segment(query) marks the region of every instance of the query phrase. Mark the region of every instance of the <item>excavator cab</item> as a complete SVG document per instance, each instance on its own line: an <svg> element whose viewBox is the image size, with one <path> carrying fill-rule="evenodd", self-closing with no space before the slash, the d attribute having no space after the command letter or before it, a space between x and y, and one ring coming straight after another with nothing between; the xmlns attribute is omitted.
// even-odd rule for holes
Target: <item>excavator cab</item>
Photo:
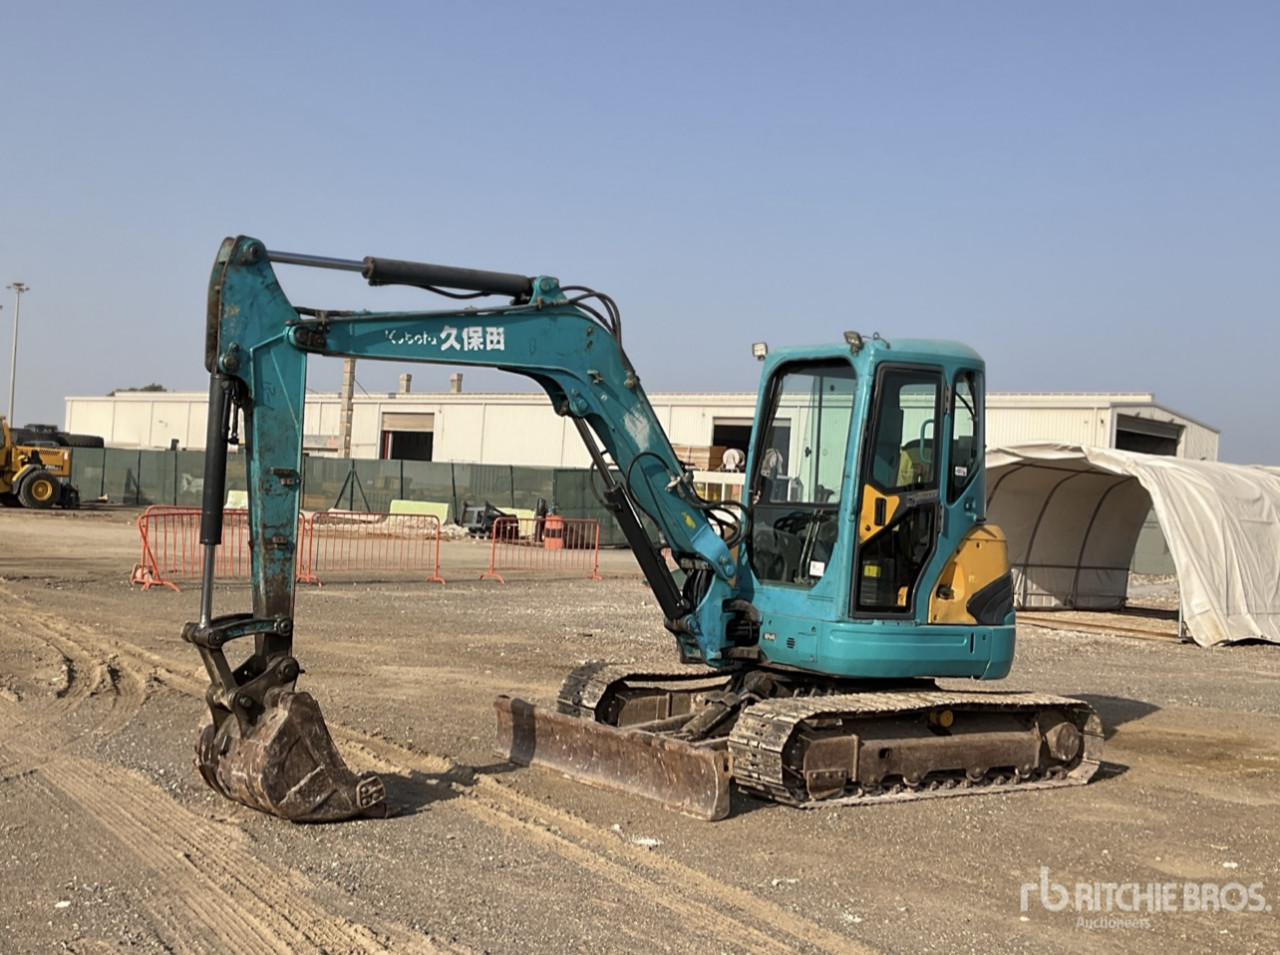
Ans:
<svg viewBox="0 0 1280 955"><path fill-rule="evenodd" d="M872 387L859 395L859 374L846 358L791 363L778 368L765 392L750 491L751 510L750 565L759 583L814 588L835 565L851 574L843 579L850 615L915 615L920 583L943 523L940 512L948 505L939 494L938 473L949 449L939 446L939 429L947 420L941 405L944 389L944 368L882 364L872 370ZM857 522L841 516L858 514Z"/></svg>
<svg viewBox="0 0 1280 955"><path fill-rule="evenodd" d="M955 343L869 338L850 332L843 347L784 349L770 356L760 396L748 478L749 526L745 550L753 581L751 602L763 619L760 654L771 663L847 678L1003 677L1013 659L1012 586L998 530L984 523L985 485L981 462L983 361L971 349ZM963 578L965 595L984 590L988 600L971 605L942 581L950 566L949 579ZM981 566L963 542L976 536L987 542Z"/></svg>

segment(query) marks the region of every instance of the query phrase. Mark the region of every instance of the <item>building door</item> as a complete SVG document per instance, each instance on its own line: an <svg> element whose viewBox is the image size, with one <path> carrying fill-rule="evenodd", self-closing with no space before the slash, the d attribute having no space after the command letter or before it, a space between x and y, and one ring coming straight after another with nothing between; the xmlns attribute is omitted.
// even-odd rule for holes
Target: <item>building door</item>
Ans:
<svg viewBox="0 0 1280 955"><path fill-rule="evenodd" d="M713 419L711 467L714 469L743 471L747 454L751 442L753 422L751 418L722 418L718 417Z"/></svg>
<svg viewBox="0 0 1280 955"><path fill-rule="evenodd" d="M381 459L428 461L433 460L434 426L434 415L430 413L404 412L387 412L382 414L380 449Z"/></svg>
<svg viewBox="0 0 1280 955"><path fill-rule="evenodd" d="M1176 423L1152 420L1131 415L1117 414L1115 445L1116 449L1157 455L1176 456L1183 427Z"/></svg>

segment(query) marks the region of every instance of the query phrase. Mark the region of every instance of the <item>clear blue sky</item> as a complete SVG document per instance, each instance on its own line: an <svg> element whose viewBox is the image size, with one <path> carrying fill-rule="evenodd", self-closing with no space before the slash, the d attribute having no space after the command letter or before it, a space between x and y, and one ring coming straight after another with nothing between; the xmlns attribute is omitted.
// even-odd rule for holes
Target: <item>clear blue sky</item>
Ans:
<svg viewBox="0 0 1280 955"><path fill-rule="evenodd" d="M333 2L115 3L6 3L0 22L0 284L24 280L16 406L17 423L63 420L63 397L160 382L172 390L203 390L203 318L209 266L225 234L253 234L272 248L350 258L380 255L507 271L546 273L612 293L622 307L628 349L650 391L755 390L757 370L748 344L834 341L844 329L967 340L986 356L993 391L1153 391L1161 403L1222 429L1222 459L1280 465L1275 389L1280 366L1280 4L1272 2L884 3ZM296 303L332 307L439 307L437 298L407 290L369 290L357 277L281 268L281 280ZM7 397L13 294L0 287L0 400ZM358 377L367 391L392 390L401 367L361 363ZM468 373L468 389L529 390L524 378ZM414 390L443 389L449 369L417 366ZM336 362L314 363L311 386L337 388Z"/></svg>

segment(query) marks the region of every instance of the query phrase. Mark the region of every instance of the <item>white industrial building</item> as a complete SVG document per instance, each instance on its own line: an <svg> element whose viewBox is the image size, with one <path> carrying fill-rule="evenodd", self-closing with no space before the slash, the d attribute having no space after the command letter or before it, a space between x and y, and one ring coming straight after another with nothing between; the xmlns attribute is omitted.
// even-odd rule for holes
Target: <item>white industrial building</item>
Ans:
<svg viewBox="0 0 1280 955"><path fill-rule="evenodd" d="M591 463L570 420L556 415L543 393L467 393L459 389L449 393L412 393L405 375L400 393L358 394L352 398L349 457L422 460L530 466L587 467ZM1219 431L1157 403L1151 393L989 394L987 447L992 448L1038 440L1177 456L1194 460L1217 460ZM206 437L207 401L206 393L130 392L108 397L67 397L66 429L76 433L102 435L109 447L156 449L203 449ZM756 398L753 393L687 394L650 394L650 400L673 445L693 457L706 456L699 466L716 469L726 448L746 449ZM307 396L304 427L309 454L342 456L342 402L338 393L314 393Z"/></svg>

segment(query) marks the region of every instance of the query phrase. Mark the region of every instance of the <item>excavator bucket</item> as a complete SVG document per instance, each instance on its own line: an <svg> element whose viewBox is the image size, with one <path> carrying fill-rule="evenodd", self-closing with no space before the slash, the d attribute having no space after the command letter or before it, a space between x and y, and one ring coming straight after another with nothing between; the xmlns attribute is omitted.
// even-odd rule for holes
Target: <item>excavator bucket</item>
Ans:
<svg viewBox="0 0 1280 955"><path fill-rule="evenodd" d="M495 700L499 752L514 763L547 767L584 782L623 793L640 795L692 816L712 821L724 818L729 812L730 768L725 750L693 745L640 731L621 729L602 723L538 708L523 700L500 696Z"/></svg>
<svg viewBox="0 0 1280 955"><path fill-rule="evenodd" d="M345 764L335 746L315 700L305 692L285 692L274 705L268 706L246 736L241 734L236 718L230 715L217 727L210 721L203 726L196 740L196 767L207 783L226 797L254 809L297 822L330 822L356 817L385 814L385 790L382 780L373 773L354 774Z"/></svg>

